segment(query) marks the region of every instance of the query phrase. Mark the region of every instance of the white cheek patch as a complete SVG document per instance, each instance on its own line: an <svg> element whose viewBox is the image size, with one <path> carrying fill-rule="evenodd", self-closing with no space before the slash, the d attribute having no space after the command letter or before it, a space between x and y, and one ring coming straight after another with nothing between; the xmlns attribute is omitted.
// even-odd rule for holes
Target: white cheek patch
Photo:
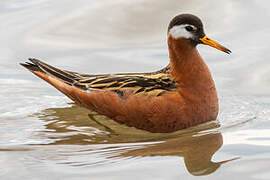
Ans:
<svg viewBox="0 0 270 180"><path fill-rule="evenodd" d="M194 36L191 32L187 31L185 27L187 26L191 26L195 31L196 29L196 27L192 25L184 24L180 25L173 26L169 31L169 34L175 39L177 39L181 37L188 39L193 39L194 37Z"/></svg>

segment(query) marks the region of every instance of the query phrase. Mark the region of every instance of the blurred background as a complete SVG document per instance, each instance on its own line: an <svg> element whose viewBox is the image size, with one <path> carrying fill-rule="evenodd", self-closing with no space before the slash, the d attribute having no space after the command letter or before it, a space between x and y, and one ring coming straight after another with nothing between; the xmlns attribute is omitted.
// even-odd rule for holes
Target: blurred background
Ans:
<svg viewBox="0 0 270 180"><path fill-rule="evenodd" d="M0 133L0 178L5 179L128 179L229 179L269 179L270 151L270 73L269 52L270 26L269 1L265 0L235 1L231 0L223 1L209 0L205 1L193 0L188 1L180 0L117 0L113 1L107 0L63 0L59 1L45 0L0 0L0 7ZM208 46L199 45L198 49L211 70L218 90L220 105L220 112L217 121L169 134L153 134L120 125L102 116L95 117L112 128L115 132L109 132L88 118L89 111L75 105L68 99L53 88L27 71L18 64L30 57L38 58L59 68L84 73L148 72L158 70L168 64L167 37L167 27L170 20L179 13L191 13L200 17L203 21L206 35L232 50L232 54L228 55Z"/></svg>

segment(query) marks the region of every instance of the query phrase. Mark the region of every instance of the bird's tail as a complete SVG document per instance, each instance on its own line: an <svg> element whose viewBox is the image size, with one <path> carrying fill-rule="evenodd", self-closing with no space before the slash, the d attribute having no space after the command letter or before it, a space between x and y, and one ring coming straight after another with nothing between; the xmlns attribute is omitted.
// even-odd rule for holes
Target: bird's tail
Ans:
<svg viewBox="0 0 270 180"><path fill-rule="evenodd" d="M38 72L42 73L55 77L60 80L66 83L67 84L71 85L77 81L78 77L73 73L67 71L61 70L45 63L39 60L33 58L29 58L29 60L30 62L21 63L19 64L23 66L32 72Z"/></svg>
<svg viewBox="0 0 270 180"><path fill-rule="evenodd" d="M76 83L80 77L75 73L59 69L49 65L39 60L30 58L29 61L31 62L21 63L20 64L39 77L47 82L52 85L71 99L77 103L80 104L80 99L77 95L83 92L82 90L73 86Z"/></svg>

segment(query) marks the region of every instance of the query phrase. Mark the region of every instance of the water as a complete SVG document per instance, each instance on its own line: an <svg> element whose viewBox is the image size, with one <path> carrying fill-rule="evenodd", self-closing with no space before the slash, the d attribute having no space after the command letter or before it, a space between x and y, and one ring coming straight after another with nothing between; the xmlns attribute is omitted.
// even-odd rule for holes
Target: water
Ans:
<svg viewBox="0 0 270 180"><path fill-rule="evenodd" d="M212 0L205 2L197 0L188 1L176 0L165 1L159 0L133 0L127 1L91 0L63 1L41 0L1 0L0 5L0 40L0 101L0 175L1 179L136 179L248 179L257 180L270 179L269 167L270 163L270 83L269 44L269 0L259 1L230 0L219 2ZM92 73L139 72L156 70L168 64L168 56L166 42L166 30L169 21L174 15L184 12L194 13L203 19L207 35L232 50L233 53L229 56L210 47L199 46L199 51L211 69L217 86L220 102L220 113L217 121L169 134L154 134L120 125L102 116L94 115L98 120L110 127L112 132L89 119L88 114L94 113L77 106L54 89L18 65L29 57L35 57L61 68L81 72Z"/></svg>

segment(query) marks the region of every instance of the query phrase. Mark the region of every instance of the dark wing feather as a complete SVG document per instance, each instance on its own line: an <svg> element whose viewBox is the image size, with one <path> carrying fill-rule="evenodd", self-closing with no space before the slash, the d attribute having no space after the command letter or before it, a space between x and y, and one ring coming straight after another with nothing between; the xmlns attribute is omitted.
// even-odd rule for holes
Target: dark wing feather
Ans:
<svg viewBox="0 0 270 180"><path fill-rule="evenodd" d="M107 74L95 75L81 74L74 72L62 70L56 68L36 59L29 59L32 63L21 64L25 67L31 70L38 70L42 72L47 73L60 79L64 82L70 85L75 86L83 90L106 90L115 92L121 96L126 92L129 92L138 95L154 96L158 96L162 95L165 91L176 91L176 84L172 79L170 74L170 70L169 65L161 70L155 72L149 73L135 73L113 74Z"/></svg>

